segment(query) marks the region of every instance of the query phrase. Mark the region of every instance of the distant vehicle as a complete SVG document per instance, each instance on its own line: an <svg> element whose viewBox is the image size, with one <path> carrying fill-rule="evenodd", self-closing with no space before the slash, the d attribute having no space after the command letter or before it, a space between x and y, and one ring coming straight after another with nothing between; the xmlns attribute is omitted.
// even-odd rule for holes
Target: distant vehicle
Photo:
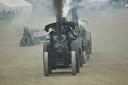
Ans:
<svg viewBox="0 0 128 85"><path fill-rule="evenodd" d="M30 46L38 44L40 44L40 41L46 40L44 39L47 37L48 33L47 32L36 29L31 29L27 27L24 27L24 31L23 36L20 42L20 45L21 47L26 46Z"/></svg>

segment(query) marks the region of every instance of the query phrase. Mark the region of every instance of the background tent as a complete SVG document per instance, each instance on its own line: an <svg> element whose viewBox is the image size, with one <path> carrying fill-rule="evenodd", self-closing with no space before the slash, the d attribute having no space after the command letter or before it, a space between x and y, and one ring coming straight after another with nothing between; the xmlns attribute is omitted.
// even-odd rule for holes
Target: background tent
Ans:
<svg viewBox="0 0 128 85"><path fill-rule="evenodd" d="M13 17L19 15L24 9L28 8L32 8L32 5L24 0L0 0L0 19L11 17Z"/></svg>

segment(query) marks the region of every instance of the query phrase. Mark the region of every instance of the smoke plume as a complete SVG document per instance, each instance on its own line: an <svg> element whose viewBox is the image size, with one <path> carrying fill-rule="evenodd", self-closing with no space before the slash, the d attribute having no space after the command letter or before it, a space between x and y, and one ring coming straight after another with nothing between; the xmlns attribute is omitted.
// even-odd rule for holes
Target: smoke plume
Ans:
<svg viewBox="0 0 128 85"><path fill-rule="evenodd" d="M59 21L63 15L63 11L64 3L65 0L51 0L53 1L53 5L56 12L56 17Z"/></svg>
<svg viewBox="0 0 128 85"><path fill-rule="evenodd" d="M71 9L75 6L80 2L83 0L52 0L53 6L55 10L56 16L56 17L59 21L61 18L62 17L66 17Z"/></svg>

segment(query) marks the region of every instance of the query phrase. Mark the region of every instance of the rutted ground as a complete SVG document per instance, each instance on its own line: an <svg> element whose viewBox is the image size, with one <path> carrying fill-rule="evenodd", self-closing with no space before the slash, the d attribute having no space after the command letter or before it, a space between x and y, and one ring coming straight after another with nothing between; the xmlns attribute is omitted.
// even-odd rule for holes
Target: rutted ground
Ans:
<svg viewBox="0 0 128 85"><path fill-rule="evenodd" d="M88 20L90 24L87 26L92 33L93 41L93 53L91 56L90 60L81 68L81 72L76 76L73 76L69 73L62 73L54 74L48 77L44 77L42 70L42 45L39 45L30 47L20 48L19 46L19 42L21 38L22 34L22 30L15 26L9 25L1 26L5 29L0 30L0 85L52 85L104 85L127 85L128 83L128 44L127 46L128 40L127 38L128 34L128 19L127 21L128 13L128 9L120 9L112 10L109 9L105 11L95 11L86 13L86 12L81 15L83 19L84 18L88 19ZM69 71L66 72L70 72L70 69Z"/></svg>

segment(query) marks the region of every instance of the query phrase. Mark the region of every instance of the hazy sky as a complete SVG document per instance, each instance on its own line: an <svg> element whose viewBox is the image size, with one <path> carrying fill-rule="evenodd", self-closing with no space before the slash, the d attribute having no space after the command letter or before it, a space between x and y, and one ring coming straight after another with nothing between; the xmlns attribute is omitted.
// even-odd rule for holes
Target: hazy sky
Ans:
<svg viewBox="0 0 128 85"><path fill-rule="evenodd" d="M0 4L1 3L9 7L17 7L30 6L32 4L30 4L24 0L0 0Z"/></svg>

